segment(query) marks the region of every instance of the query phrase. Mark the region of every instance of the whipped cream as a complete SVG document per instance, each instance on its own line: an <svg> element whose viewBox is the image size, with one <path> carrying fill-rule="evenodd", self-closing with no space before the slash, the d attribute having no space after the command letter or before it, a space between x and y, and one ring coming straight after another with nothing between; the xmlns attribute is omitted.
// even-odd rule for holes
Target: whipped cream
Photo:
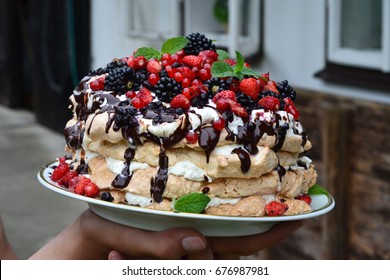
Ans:
<svg viewBox="0 0 390 280"><path fill-rule="evenodd" d="M154 202L153 201L150 197L140 196L142 195L136 195L129 192L126 192L126 195L125 195L127 203L131 205L137 205L141 207L145 207L150 205Z"/></svg>
<svg viewBox="0 0 390 280"><path fill-rule="evenodd" d="M204 181L207 176L209 183L212 179L208 177L205 171L197 166L193 163L187 160L178 162L173 166L168 168L168 174L173 174L177 176L182 176L189 180L196 181Z"/></svg>
<svg viewBox="0 0 390 280"><path fill-rule="evenodd" d="M116 175L121 174L122 171L125 167L125 162L123 161L107 157L106 160L107 168ZM150 166L146 163L141 163L134 161L133 160L130 164L130 168L129 169L131 175L133 172L133 171L141 169L145 169Z"/></svg>

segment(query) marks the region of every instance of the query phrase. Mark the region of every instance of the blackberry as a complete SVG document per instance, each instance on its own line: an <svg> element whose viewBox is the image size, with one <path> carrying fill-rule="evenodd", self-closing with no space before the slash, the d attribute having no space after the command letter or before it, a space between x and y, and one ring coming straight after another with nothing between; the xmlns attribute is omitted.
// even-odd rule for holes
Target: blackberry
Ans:
<svg viewBox="0 0 390 280"><path fill-rule="evenodd" d="M276 93L269 90L263 90L259 95L258 100L259 100L267 96L271 96L279 98L278 94L276 94Z"/></svg>
<svg viewBox="0 0 390 280"><path fill-rule="evenodd" d="M154 86L155 93L159 100L163 102L171 102L174 96L179 95L177 94L181 93L182 89L181 85L174 80L174 79L167 77L161 77L157 84Z"/></svg>
<svg viewBox="0 0 390 280"><path fill-rule="evenodd" d="M192 98L191 102L191 106L195 107L202 108L207 104L209 100L208 95L207 93L201 93L201 94L193 98Z"/></svg>
<svg viewBox="0 0 390 280"><path fill-rule="evenodd" d="M186 46L184 50L187 55L198 55L200 51L207 50L211 50L215 51L216 49L215 45L214 45L210 39L206 38L204 34L196 33L192 33L189 35L185 37L190 41Z"/></svg>
<svg viewBox="0 0 390 280"><path fill-rule="evenodd" d="M102 192L100 198L104 201L112 202L114 199L110 193L111 192Z"/></svg>
<svg viewBox="0 0 390 280"><path fill-rule="evenodd" d="M134 71L134 74L133 83L128 85L129 87L129 89L131 89L135 91L139 90L142 87L140 86L145 86L150 89L151 89L151 85L149 84L147 80L148 76L148 73L146 69L142 69L140 70Z"/></svg>
<svg viewBox="0 0 390 280"><path fill-rule="evenodd" d="M294 101L296 98L296 93L294 89L289 85L287 80L283 80L282 82L276 84L278 85L276 86L279 92L281 100L282 99L288 97L292 100Z"/></svg>
<svg viewBox="0 0 390 280"><path fill-rule="evenodd" d="M213 98L215 94L224 90L228 90L231 82L229 82L229 79L227 80L216 78L214 77L204 82L204 86L205 84L208 88L208 96L211 100Z"/></svg>
<svg viewBox="0 0 390 280"><path fill-rule="evenodd" d="M104 84L106 90L114 91L118 94L125 94L126 91L132 87L128 87L128 85L133 83L134 76L134 72L132 68L131 68L126 65L127 66L121 66L117 67L109 68L108 74L105 79Z"/></svg>
<svg viewBox="0 0 390 280"><path fill-rule="evenodd" d="M237 92L236 95L237 102L248 112L250 112L257 107L257 103L249 96L241 92Z"/></svg>
<svg viewBox="0 0 390 280"><path fill-rule="evenodd" d="M103 75L101 74L107 73L107 68L101 68L101 67L95 70L92 70L88 72L88 76L90 77L98 75Z"/></svg>
<svg viewBox="0 0 390 280"><path fill-rule="evenodd" d="M121 106L115 107L115 120L114 118L115 126L117 127L121 127L129 125L132 122L133 118L137 111L135 108L129 105L123 104L123 106Z"/></svg>

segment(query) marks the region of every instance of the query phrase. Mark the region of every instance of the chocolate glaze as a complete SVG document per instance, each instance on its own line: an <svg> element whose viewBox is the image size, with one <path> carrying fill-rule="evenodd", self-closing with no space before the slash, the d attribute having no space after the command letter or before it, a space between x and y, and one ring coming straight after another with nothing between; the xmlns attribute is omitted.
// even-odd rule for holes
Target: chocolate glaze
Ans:
<svg viewBox="0 0 390 280"><path fill-rule="evenodd" d="M74 151L80 149L82 146L84 131L84 127L83 129L82 124L79 120L77 123L71 126L66 127L64 130L64 134L67 146Z"/></svg>
<svg viewBox="0 0 390 280"><path fill-rule="evenodd" d="M278 172L280 182L282 181L282 177L286 174L286 170L283 166L279 165L276 167L276 171Z"/></svg>
<svg viewBox="0 0 390 280"><path fill-rule="evenodd" d="M118 174L112 182L111 185L115 188L123 189L124 188L128 185L131 179L132 175L130 172L130 165L135 155L135 150L131 148L127 148L124 155L125 161L125 166L122 170L120 174Z"/></svg>
<svg viewBox="0 0 390 280"><path fill-rule="evenodd" d="M211 153L215 148L219 140L220 135L220 131L216 130L212 127L204 127L200 129L200 132L198 140L199 145L206 153L206 157L207 163L209 162L209 158Z"/></svg>
<svg viewBox="0 0 390 280"><path fill-rule="evenodd" d="M237 154L241 162L241 170L243 173L247 173L249 171L251 164L250 154L244 149L240 147L233 149L231 153L233 154L233 153Z"/></svg>
<svg viewBox="0 0 390 280"><path fill-rule="evenodd" d="M297 163L298 166L301 167L302 167L307 170L308 169L307 164L302 161L298 160Z"/></svg>
<svg viewBox="0 0 390 280"><path fill-rule="evenodd" d="M165 150L161 148L159 156L159 168L157 173L154 178L152 176L151 181L151 190L150 190L153 200L158 203L162 201L162 196L164 191L166 187L166 183L168 178L168 165L169 161L167 155L166 157Z"/></svg>

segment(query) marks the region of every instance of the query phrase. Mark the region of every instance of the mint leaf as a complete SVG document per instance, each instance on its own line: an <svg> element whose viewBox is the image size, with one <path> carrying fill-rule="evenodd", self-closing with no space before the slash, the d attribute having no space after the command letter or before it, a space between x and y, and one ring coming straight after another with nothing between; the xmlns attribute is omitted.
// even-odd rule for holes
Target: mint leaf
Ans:
<svg viewBox="0 0 390 280"><path fill-rule="evenodd" d="M190 41L186 38L181 36L177 37L174 37L167 40L163 43L161 51L163 53L173 54L179 51L185 47Z"/></svg>
<svg viewBox="0 0 390 280"><path fill-rule="evenodd" d="M246 76L253 76L257 77L261 75L260 74L252 69L244 66L240 72Z"/></svg>
<svg viewBox="0 0 390 280"><path fill-rule="evenodd" d="M225 77L236 76L234 72L234 70L232 66L225 62L219 61L212 63L211 71L212 77L221 77L219 78Z"/></svg>
<svg viewBox="0 0 390 280"><path fill-rule="evenodd" d="M211 199L206 195L202 193L190 193L180 198L174 202L174 209L179 212L196 213L200 213L204 210Z"/></svg>
<svg viewBox="0 0 390 280"><path fill-rule="evenodd" d="M221 61L225 61L223 60L228 59L230 58L229 53L223 50L219 49L216 50L216 51L218 55L218 60Z"/></svg>
<svg viewBox="0 0 390 280"><path fill-rule="evenodd" d="M237 73L241 71L243 69L244 65L244 59L240 52L236 51L235 50L236 56L236 62L237 62L235 66L234 67L234 72Z"/></svg>
<svg viewBox="0 0 390 280"><path fill-rule="evenodd" d="M143 56L148 60L152 58L158 58L162 55L160 53L157 49L146 47L142 47L138 49L135 54L135 57L142 56Z"/></svg>
<svg viewBox="0 0 390 280"><path fill-rule="evenodd" d="M320 186L316 184L314 185L313 186L309 188L308 193L309 194L322 194L329 195L328 191Z"/></svg>

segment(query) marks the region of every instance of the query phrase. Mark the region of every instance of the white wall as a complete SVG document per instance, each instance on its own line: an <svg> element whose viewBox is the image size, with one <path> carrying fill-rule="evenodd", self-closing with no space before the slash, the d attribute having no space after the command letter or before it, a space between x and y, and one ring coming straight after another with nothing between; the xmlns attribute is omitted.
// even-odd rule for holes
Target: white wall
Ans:
<svg viewBox="0 0 390 280"><path fill-rule="evenodd" d="M263 72L270 72L272 78L277 81L287 79L294 86L326 93L340 95L358 99L367 99L390 104L390 95L383 92L363 89L356 87L342 86L335 84L325 83L313 75L325 67L325 14L326 0L264 0L264 40L263 45L264 57L260 63L252 66ZM160 47L160 41L149 42L133 39L129 39L126 35L126 0L114 0L110 1L98 0L92 0L92 50L93 68L103 66L113 58L127 56L131 54L136 48L147 45L154 47ZM150 17L167 11L167 7L156 1L156 6L150 8Z"/></svg>

